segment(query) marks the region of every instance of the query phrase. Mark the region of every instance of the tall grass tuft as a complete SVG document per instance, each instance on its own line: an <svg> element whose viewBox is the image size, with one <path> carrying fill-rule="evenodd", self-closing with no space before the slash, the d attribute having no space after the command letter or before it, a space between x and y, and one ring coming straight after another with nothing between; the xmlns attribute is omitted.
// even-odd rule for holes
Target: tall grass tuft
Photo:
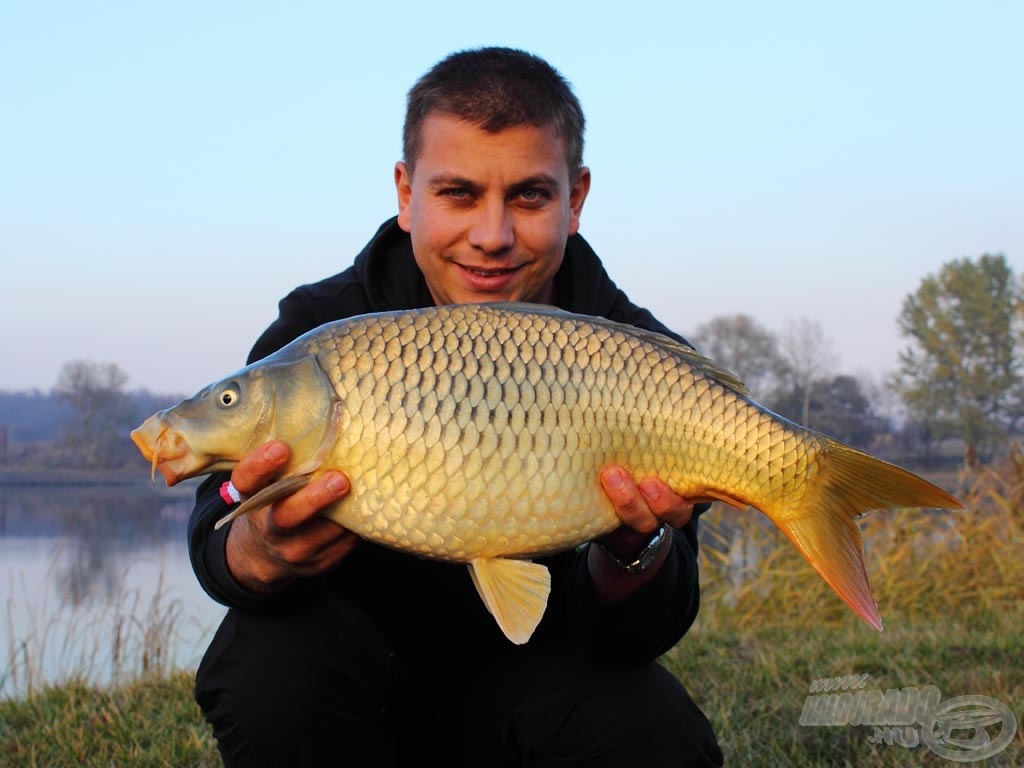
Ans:
<svg viewBox="0 0 1024 768"><path fill-rule="evenodd" d="M25 597L19 606L13 585L3 607L5 616L7 656L6 663L0 670L0 698L30 697L47 685L72 681L118 685L133 680L166 678L172 670L179 626L183 619L181 601L169 597L161 570L155 590L145 599L139 589L126 590L99 611L84 611L73 603L51 605L47 595L38 606ZM27 630L16 636L13 628L25 623L15 621L15 610L23 611L27 619ZM31 593L23 583L19 589L23 596Z"/></svg>

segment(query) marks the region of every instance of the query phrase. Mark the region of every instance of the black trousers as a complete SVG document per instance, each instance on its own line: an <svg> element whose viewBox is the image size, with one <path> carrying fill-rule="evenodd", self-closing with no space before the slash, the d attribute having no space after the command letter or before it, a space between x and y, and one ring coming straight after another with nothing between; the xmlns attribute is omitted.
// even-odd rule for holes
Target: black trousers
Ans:
<svg viewBox="0 0 1024 768"><path fill-rule="evenodd" d="M255 614L234 610L228 612L198 670L195 697L213 728L225 766L404 766L438 762L448 766L719 766L723 758L709 722L681 684L657 663L638 668L612 669L595 666L580 654L527 645L511 654L469 661L447 660L399 652L365 615L345 599L322 594L302 600L280 612Z"/></svg>

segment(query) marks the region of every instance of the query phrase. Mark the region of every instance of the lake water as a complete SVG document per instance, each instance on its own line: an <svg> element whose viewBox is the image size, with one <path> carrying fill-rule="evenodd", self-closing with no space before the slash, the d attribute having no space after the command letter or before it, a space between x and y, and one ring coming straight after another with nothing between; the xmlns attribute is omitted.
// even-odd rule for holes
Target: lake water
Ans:
<svg viewBox="0 0 1024 768"><path fill-rule="evenodd" d="M66 486L0 487L0 697L16 696L75 675L100 684L127 679L150 670L195 669L225 609L204 594L195 579L187 555L186 530L194 485L170 493L154 486Z"/></svg>

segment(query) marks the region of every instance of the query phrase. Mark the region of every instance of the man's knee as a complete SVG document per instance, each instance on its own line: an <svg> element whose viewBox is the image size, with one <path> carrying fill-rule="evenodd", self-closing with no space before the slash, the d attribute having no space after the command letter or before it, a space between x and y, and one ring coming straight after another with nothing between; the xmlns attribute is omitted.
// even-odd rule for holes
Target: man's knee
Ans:
<svg viewBox="0 0 1024 768"><path fill-rule="evenodd" d="M263 721L272 717L280 728L300 704L318 699L318 689L325 684L328 660L318 647L322 643L317 626L295 617L292 613L248 614L231 610L222 622L197 672L196 698L202 708L227 710L257 729L264 725Z"/></svg>
<svg viewBox="0 0 1024 768"><path fill-rule="evenodd" d="M577 720L576 728L599 745L596 750L602 755L595 764L633 764L649 766L716 766L722 764L723 758L710 722L679 681L659 665L653 664L642 669L610 670L588 696L582 698L572 717Z"/></svg>
<svg viewBox="0 0 1024 768"><path fill-rule="evenodd" d="M288 744L293 765L302 765L301 752L318 755L342 734L355 740L377 738L387 716L386 700L391 657L389 644L362 614L349 606L315 604L294 606L280 612L256 614L230 610L216 634L197 672L195 696L214 732L226 764L274 764L271 756L278 745Z"/></svg>
<svg viewBox="0 0 1024 768"><path fill-rule="evenodd" d="M723 762L723 756L710 721L677 678L658 664L650 665L648 672L651 679L648 685L655 695L650 698L644 717L648 723L657 723L663 738L670 742L672 751L688 757L688 761L676 764L699 766L720 766ZM641 711L645 708L637 702L636 711Z"/></svg>

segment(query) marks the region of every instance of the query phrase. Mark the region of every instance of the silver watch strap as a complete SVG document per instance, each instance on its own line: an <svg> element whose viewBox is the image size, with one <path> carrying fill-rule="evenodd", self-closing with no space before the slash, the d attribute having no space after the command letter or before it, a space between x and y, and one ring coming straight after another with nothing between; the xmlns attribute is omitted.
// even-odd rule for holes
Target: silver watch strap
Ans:
<svg viewBox="0 0 1024 768"><path fill-rule="evenodd" d="M631 562L622 560L603 545L598 544L604 554L620 568L628 573L633 574L639 573L647 569L653 562L661 550L671 541L672 537L669 527L663 524L659 528L648 542Z"/></svg>

